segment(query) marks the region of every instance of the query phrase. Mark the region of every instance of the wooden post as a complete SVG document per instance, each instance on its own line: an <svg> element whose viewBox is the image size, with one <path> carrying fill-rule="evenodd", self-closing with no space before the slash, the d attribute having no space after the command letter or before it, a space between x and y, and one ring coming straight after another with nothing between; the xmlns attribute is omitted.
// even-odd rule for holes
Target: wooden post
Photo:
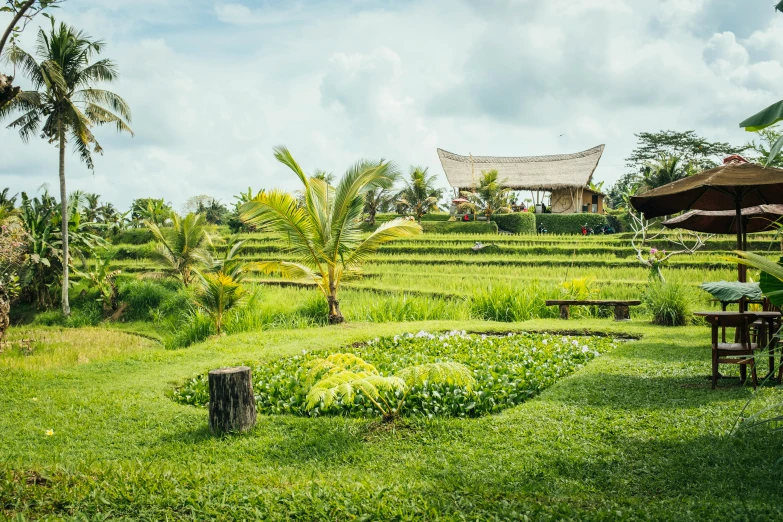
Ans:
<svg viewBox="0 0 783 522"><path fill-rule="evenodd" d="M630 320L629 306L625 305L615 305L614 309L615 315L615 321L623 321Z"/></svg>
<svg viewBox="0 0 783 522"><path fill-rule="evenodd" d="M252 384L252 377L250 368L245 366L226 368L210 371L208 375L209 393L209 423L210 431L216 435L234 432L243 432L252 429L256 422L256 413L255 402Z"/></svg>
<svg viewBox="0 0 783 522"><path fill-rule="evenodd" d="M563 319L569 319L569 316L570 306L566 304L561 304L559 305L560 313L560 318Z"/></svg>

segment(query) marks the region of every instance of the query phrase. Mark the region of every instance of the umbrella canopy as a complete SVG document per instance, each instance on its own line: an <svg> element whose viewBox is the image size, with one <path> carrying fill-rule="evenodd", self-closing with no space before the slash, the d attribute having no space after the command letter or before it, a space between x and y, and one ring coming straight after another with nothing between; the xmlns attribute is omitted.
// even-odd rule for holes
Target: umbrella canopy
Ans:
<svg viewBox="0 0 783 522"><path fill-rule="evenodd" d="M742 251L744 242L744 230L741 210L748 207L775 204L783 204L783 170L775 168L766 168L758 164L746 162L743 158L735 156L726 159L723 165L651 190L640 195L631 197L631 205L650 219L691 209L712 211L735 210L737 242L737 249ZM745 282L745 267L739 264L739 281Z"/></svg>
<svg viewBox="0 0 783 522"><path fill-rule="evenodd" d="M738 233L736 214L735 210L714 211L694 210L663 222L662 224L669 228L680 228L699 232L723 234L734 234ZM743 231L747 234L772 230L778 227L777 221L783 218L783 205L760 205L741 209Z"/></svg>
<svg viewBox="0 0 783 522"><path fill-rule="evenodd" d="M783 170L775 168L766 168L756 163L740 163L732 162L674 182L630 198L632 206L649 218L659 217L693 209L714 211L723 210L734 210L758 205L783 204Z"/></svg>

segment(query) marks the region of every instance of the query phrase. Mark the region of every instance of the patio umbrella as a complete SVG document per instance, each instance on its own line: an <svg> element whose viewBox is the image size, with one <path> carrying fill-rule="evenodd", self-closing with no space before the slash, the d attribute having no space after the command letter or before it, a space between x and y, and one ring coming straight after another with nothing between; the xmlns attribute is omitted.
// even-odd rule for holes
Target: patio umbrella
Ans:
<svg viewBox="0 0 783 522"><path fill-rule="evenodd" d="M661 223L668 228L680 228L699 232L723 234L737 234L736 210L715 211L693 210ZM747 247L747 234L772 230L778 227L778 222L783 216L783 205L761 205L742 209L743 251Z"/></svg>
<svg viewBox="0 0 783 522"><path fill-rule="evenodd" d="M783 170L775 168L767 168L754 163L749 163L735 155L723 165L651 190L640 195L631 197L631 205L650 219L692 209L713 211L734 210L736 219L737 249L742 251L744 230L741 212L743 208L762 205L783 204ZM739 272L739 279L744 282L745 276L744 266L740 265Z"/></svg>

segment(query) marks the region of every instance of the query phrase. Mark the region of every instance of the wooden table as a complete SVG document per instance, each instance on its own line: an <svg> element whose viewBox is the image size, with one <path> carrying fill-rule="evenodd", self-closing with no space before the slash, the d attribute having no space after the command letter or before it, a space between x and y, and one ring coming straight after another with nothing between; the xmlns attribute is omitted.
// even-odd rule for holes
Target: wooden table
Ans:
<svg viewBox="0 0 783 522"><path fill-rule="evenodd" d="M775 370L775 349L777 346L777 336L775 330L775 320L781 318L781 312L775 311L760 311L758 312L746 312L747 314L756 316L759 319L767 323L767 330L769 333L769 341L768 345L769 353L769 372L762 380L769 378ZM745 312L721 311L701 311L693 313L694 316L703 317L717 317L735 315L741 315ZM762 346L762 339L759 334L758 345ZM783 373L783 365L781 369L777 378L781 379L780 373ZM783 349L781 355L781 362L783 363Z"/></svg>

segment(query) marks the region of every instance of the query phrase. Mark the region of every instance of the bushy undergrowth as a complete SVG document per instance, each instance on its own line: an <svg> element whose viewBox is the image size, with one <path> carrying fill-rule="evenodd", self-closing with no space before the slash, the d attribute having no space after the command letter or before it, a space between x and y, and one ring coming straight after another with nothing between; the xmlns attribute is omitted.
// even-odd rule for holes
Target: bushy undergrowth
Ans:
<svg viewBox="0 0 783 522"><path fill-rule="evenodd" d="M410 415L473 417L496 412L523 402L577 369L593 358L613 348L617 341L604 337L520 333L503 336L487 336L456 331L438 334L423 332L415 334L378 338L358 347L351 347L350 351L373 365L385 376L395 375L405 368L431 363L454 362L468 366L476 381L471 390L453 384L427 383L413 387L407 395L404 412ZM309 353L270 361L253 369L253 379L258 411L263 414L317 415L326 413L356 416L375 416L378 412L360 391L351 401L338 400L327 412L317 409L310 412L305 409L305 398L309 390L304 381L312 361L328 355L323 353ZM207 375L199 375L175 390L173 397L179 403L206 406L209 400ZM392 401L400 397L388 397Z"/></svg>
<svg viewBox="0 0 783 522"><path fill-rule="evenodd" d="M692 319L692 292L683 283L676 281L669 281L665 282L657 282L650 284L643 297L644 304L652 316L652 323L664 326L683 326L689 324Z"/></svg>
<svg viewBox="0 0 783 522"><path fill-rule="evenodd" d="M166 317L175 316L188 309L190 301L188 295L179 282L172 279L156 280L142 280L125 278L118 281L118 297L120 302L125 304L126 307L121 319L128 321L159 321Z"/></svg>
<svg viewBox="0 0 783 522"><path fill-rule="evenodd" d="M598 291L587 278L567 281L559 285L534 282L519 286L498 285L475 291L470 302L471 316L479 319L506 322L526 321L535 318L553 318L559 316L559 309L554 306L546 306L546 300L567 299L598 299ZM572 317L577 318L602 317L608 314L597 306L580 306L572 308Z"/></svg>

